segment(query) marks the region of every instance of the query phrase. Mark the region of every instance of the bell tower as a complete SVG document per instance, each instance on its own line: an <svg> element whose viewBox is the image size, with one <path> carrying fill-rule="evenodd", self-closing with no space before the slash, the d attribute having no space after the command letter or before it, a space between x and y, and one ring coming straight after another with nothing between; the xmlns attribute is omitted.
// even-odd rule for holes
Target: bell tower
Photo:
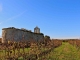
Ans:
<svg viewBox="0 0 80 60"><path fill-rule="evenodd" d="M34 29L34 33L40 33L40 27L39 29L37 25Z"/></svg>

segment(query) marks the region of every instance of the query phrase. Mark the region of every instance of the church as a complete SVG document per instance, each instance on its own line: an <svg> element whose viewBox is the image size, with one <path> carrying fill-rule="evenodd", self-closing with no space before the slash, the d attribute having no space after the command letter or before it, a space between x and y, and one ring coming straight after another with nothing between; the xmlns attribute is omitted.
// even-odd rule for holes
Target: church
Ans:
<svg viewBox="0 0 80 60"><path fill-rule="evenodd" d="M14 27L4 28L2 30L2 43L5 43L9 41L17 41L15 42L22 41L30 41L31 40L40 41L44 40L44 34L40 32L40 27L39 29L37 25L34 29L34 32L33 32L30 30L25 29L23 28L19 29Z"/></svg>

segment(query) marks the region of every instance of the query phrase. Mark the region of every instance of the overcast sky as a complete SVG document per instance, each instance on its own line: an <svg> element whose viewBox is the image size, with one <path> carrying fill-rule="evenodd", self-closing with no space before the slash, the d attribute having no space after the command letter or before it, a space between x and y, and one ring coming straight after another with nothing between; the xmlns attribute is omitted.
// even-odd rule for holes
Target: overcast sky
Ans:
<svg viewBox="0 0 80 60"><path fill-rule="evenodd" d="M0 36L2 33L2 28L12 27L21 28L25 28L33 31L35 26L38 26L40 28L41 32L45 34L45 35L49 35L52 38L80 38L80 0L0 0Z"/></svg>

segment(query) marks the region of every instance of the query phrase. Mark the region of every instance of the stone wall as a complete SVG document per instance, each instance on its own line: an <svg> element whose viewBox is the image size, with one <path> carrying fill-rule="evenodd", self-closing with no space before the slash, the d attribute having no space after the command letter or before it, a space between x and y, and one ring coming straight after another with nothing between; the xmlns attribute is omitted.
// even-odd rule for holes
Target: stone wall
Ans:
<svg viewBox="0 0 80 60"><path fill-rule="evenodd" d="M2 38L0 38L0 44L2 42Z"/></svg>
<svg viewBox="0 0 80 60"><path fill-rule="evenodd" d="M15 28L3 28L2 31L2 43L4 43L8 41L24 41L22 40L28 41L32 40L39 41L44 39L44 34L40 33L36 33L26 30L19 29Z"/></svg>

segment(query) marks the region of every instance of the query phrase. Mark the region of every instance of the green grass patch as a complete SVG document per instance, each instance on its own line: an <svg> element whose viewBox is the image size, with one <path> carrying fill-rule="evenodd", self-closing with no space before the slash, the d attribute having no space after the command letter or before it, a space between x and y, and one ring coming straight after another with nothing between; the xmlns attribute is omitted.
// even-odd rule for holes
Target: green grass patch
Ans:
<svg viewBox="0 0 80 60"><path fill-rule="evenodd" d="M42 59L46 58L44 59L48 60L80 60L80 50L79 50L74 46L71 45L71 44L64 42L63 41L62 45L56 48L52 51L49 53L51 54L49 54L43 58Z"/></svg>

